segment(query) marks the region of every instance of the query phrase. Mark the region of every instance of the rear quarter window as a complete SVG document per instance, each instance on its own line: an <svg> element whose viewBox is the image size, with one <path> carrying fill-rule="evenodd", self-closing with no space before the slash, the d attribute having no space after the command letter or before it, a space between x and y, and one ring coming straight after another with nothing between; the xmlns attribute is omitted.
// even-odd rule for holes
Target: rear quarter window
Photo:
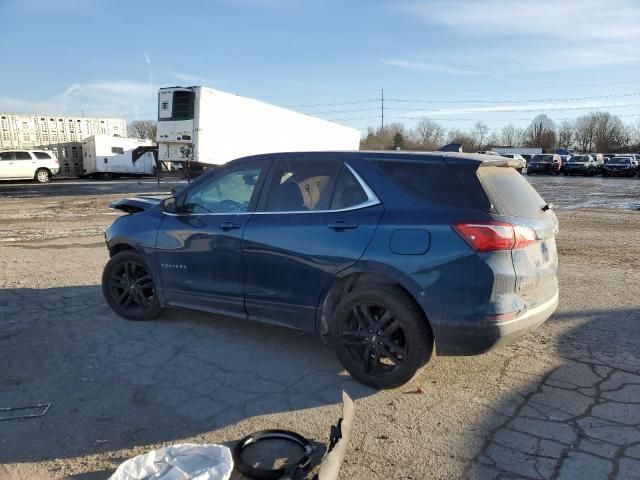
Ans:
<svg viewBox="0 0 640 480"><path fill-rule="evenodd" d="M454 174L446 164L438 162L416 161L401 161L373 160L372 163L380 169L390 179L417 199L432 204L451 207L477 210L479 206L467 189Z"/></svg>
<svg viewBox="0 0 640 480"><path fill-rule="evenodd" d="M50 160L51 158L51 157L48 153L44 152L34 152L35 155L37 159L41 159Z"/></svg>

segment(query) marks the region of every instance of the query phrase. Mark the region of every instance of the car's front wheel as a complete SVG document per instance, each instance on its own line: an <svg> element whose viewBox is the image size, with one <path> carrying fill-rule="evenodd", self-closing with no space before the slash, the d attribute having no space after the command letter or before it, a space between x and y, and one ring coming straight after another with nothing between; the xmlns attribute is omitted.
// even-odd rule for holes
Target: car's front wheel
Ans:
<svg viewBox="0 0 640 480"><path fill-rule="evenodd" d="M394 286L372 285L358 288L351 292L340 302L331 318L331 340L334 348L345 369L356 379L365 384L378 389L399 387L409 381L420 367L426 364L430 358L433 348L433 336L426 319L417 304L402 290Z"/></svg>
<svg viewBox="0 0 640 480"><path fill-rule="evenodd" d="M34 178L37 182L42 183L46 183L50 181L51 176L49 171L45 168L41 168L36 171Z"/></svg>
<svg viewBox="0 0 640 480"><path fill-rule="evenodd" d="M153 276L143 257L134 251L124 251L113 256L104 268L102 279L102 286L104 297L111 308L120 316L133 320L150 320L156 318L162 310L157 294Z"/></svg>

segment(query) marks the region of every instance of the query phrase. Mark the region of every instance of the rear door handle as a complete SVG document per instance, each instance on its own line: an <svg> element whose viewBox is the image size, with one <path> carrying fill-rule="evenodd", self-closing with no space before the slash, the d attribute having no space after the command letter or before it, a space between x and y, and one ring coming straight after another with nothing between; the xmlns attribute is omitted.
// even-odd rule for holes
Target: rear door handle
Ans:
<svg viewBox="0 0 640 480"><path fill-rule="evenodd" d="M219 225L219 227L223 230L239 229L242 226L239 224L235 224L231 222L225 222Z"/></svg>
<svg viewBox="0 0 640 480"><path fill-rule="evenodd" d="M354 229L358 227L358 225L356 224L351 223L343 221L337 221L334 223L332 223L328 225L328 229L329 228L336 230Z"/></svg>

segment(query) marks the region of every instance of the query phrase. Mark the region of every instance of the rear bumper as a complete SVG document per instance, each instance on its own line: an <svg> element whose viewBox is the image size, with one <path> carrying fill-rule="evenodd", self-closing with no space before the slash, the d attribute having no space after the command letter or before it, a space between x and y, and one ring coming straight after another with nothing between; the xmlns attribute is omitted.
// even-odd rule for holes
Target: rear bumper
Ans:
<svg viewBox="0 0 640 480"><path fill-rule="evenodd" d="M558 304L558 292L554 296L542 304L525 311L520 314L515 318L505 321L497 321L482 319L477 322L452 323L448 325L441 324L435 329L436 335L435 340L437 355L475 355L484 353L500 346L512 343L543 323L554 313Z"/></svg>

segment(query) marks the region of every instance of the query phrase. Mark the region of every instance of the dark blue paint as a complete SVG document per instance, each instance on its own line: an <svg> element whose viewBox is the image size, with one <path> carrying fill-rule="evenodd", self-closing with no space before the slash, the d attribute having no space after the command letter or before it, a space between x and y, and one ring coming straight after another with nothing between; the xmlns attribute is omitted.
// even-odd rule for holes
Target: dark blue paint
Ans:
<svg viewBox="0 0 640 480"><path fill-rule="evenodd" d="M372 274L382 281L396 283L405 289L423 309L433 330L438 354L472 354L484 351L501 341L505 335L515 335L511 327L500 328L486 321L488 317L529 308L557 291L555 247L552 239L542 242L537 251L476 254L450 227L456 221L483 222L494 220L495 216L480 210L463 210L422 203L387 178L367 160L393 158L442 162L442 157L386 152L327 152L319 153L263 155L231 162L227 167L210 172L177 194L178 202L185 193L218 173L250 161L265 162L248 213L224 215L169 215L158 205L136 201L135 207L143 206L147 210L118 218L107 231L107 243L111 251L127 246L142 252L158 280L158 294L164 304L178 305L289 326L307 331L320 330L320 312L329 292L340 279L355 274ZM381 201L378 205L343 212L261 213L258 207L267 193L261 190L272 160L290 157L342 160L354 168ZM538 284L535 298L519 294L519 288L532 280L532 271ZM478 158L461 156L452 160L472 166L478 164ZM541 232L549 226L532 225ZM239 228L225 229L224 224L233 224Z"/></svg>

